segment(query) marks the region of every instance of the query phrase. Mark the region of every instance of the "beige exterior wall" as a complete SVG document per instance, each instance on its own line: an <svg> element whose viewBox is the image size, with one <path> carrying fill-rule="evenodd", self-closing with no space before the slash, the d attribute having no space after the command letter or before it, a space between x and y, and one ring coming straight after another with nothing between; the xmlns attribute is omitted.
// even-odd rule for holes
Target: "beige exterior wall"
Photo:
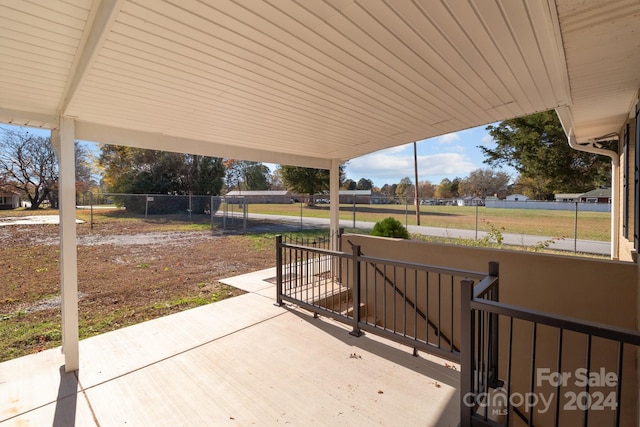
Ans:
<svg viewBox="0 0 640 427"><path fill-rule="evenodd" d="M360 246L364 255L468 270L487 271L489 261L500 262L500 302L528 308L631 329L637 329L638 313L638 266L632 263L470 247L436 244L358 235L345 235L343 247L349 247L345 240ZM511 384L513 393L518 390L524 393L530 389L529 378L532 349L532 325L516 321L514 327L513 363ZM629 347L625 353L625 364L623 376L623 402L624 422L620 425L637 425L637 401L638 397L637 354ZM546 367L555 372L558 336L557 330L541 326L537 332L536 367ZM573 372L585 363L586 339L573 333L564 333L562 371ZM601 339L593 338L591 371L596 371L601 367L608 372L616 372L616 346ZM508 327L505 319L501 319L500 377L506 378ZM611 411L592 411L590 418L595 425L611 424ZM581 411L563 411L561 424L568 425L579 420L582 415ZM456 296L454 307L454 341L457 345L459 333L459 304ZM550 425L551 412L544 414L535 413L535 425ZM535 390L548 396L556 390L545 385ZM450 312L445 306L442 314L447 320ZM600 391L606 394L614 389L605 387ZM442 332L449 333L446 320ZM442 297L447 297L450 291L445 289ZM591 388L592 394L601 389ZM398 286L405 285L398 279ZM400 311L402 303L395 308Z"/></svg>

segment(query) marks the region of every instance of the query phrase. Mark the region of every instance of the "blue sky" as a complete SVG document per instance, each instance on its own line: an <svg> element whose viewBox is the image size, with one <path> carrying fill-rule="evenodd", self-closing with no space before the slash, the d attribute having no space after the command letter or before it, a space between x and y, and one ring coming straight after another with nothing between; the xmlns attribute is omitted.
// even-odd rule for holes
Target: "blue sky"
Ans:
<svg viewBox="0 0 640 427"><path fill-rule="evenodd" d="M457 177L464 178L473 170L481 168L485 169L490 167L483 163L484 157L478 146L494 147L495 143L486 130L486 126L481 126L428 139L417 142L418 170L418 181L428 180L433 184L439 184L443 178L453 179ZM414 182L414 160L413 143L373 153L350 161L347 166L346 171L347 178L357 181L364 177L372 180L375 186L381 187L385 184L392 184L397 183L403 178L408 176ZM504 169L514 180L516 171Z"/></svg>
<svg viewBox="0 0 640 427"><path fill-rule="evenodd" d="M427 180L434 184L438 184L444 178L452 179L456 177L465 178L472 170L490 167L483 163L484 157L478 146L484 146L491 147L495 145L492 139L486 130L486 126L481 126L420 141L417 142L418 165L418 180L423 181ZM348 161L346 172L346 177L357 181L361 178L371 179L376 187L381 187L386 184L398 183L402 178L409 177L414 182L414 168L413 143L380 151ZM50 132L46 130L23 128L37 135L49 136ZM508 173L514 180L516 176L515 171L505 169L504 172ZM97 150L97 144L88 143L88 147ZM267 164L273 170L275 165Z"/></svg>

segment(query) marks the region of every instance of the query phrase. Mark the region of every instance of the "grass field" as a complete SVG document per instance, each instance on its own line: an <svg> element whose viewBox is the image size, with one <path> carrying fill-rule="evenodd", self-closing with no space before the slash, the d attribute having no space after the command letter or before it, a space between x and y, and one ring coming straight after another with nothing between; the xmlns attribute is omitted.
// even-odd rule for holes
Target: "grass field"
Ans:
<svg viewBox="0 0 640 427"><path fill-rule="evenodd" d="M610 241L610 213L590 212L578 212L577 217L575 211L564 211L521 209L495 209L483 207L470 207L448 206L420 206L420 225L434 227L475 230L477 225L478 231L488 231L492 228L500 229L505 233L524 234L557 238L573 238L577 229L577 239L604 241ZM408 225L416 225L415 207L400 205L356 205L355 216L356 221L376 222L387 217L391 216ZM298 204L250 204L249 213L311 217L320 218L329 218L329 205L318 205L314 207ZM340 205L340 216L341 220L354 220L354 205Z"/></svg>

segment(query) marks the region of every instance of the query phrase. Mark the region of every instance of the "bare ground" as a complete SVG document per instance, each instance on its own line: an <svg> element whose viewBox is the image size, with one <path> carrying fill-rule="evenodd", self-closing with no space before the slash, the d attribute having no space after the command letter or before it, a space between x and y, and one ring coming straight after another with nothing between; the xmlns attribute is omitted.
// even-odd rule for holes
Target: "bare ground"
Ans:
<svg viewBox="0 0 640 427"><path fill-rule="evenodd" d="M88 224L78 225L78 275L80 334L82 338L240 294L240 290L219 283L220 279L273 266L275 261L273 239L223 235L209 231L165 231L166 224L142 221L100 223L92 230ZM0 270L3 274L0 289L0 361L60 345L60 282L58 225L38 225L0 226Z"/></svg>

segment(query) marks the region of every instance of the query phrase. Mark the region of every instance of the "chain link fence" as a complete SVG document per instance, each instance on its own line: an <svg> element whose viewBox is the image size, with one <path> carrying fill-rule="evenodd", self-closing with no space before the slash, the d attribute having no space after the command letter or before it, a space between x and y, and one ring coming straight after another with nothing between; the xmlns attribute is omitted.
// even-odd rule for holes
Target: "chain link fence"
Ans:
<svg viewBox="0 0 640 427"><path fill-rule="evenodd" d="M481 205L468 205L453 199L424 201L416 207L413 198L384 197L368 198L360 196L340 197L340 226L355 231L368 233L376 222L388 217L395 218L405 225L413 235L440 242L521 249L537 251L548 250L608 257L611 253L611 204L564 202L516 202L506 206L493 207ZM214 230L234 232L257 232L273 230L275 225L284 230L329 227L329 195L310 196L272 195L241 195L230 197L223 196L87 193L80 200L80 207L91 210L92 225L109 216L126 216L142 218L152 221L178 221L197 224L207 224ZM417 209L420 213L419 225L416 213Z"/></svg>

